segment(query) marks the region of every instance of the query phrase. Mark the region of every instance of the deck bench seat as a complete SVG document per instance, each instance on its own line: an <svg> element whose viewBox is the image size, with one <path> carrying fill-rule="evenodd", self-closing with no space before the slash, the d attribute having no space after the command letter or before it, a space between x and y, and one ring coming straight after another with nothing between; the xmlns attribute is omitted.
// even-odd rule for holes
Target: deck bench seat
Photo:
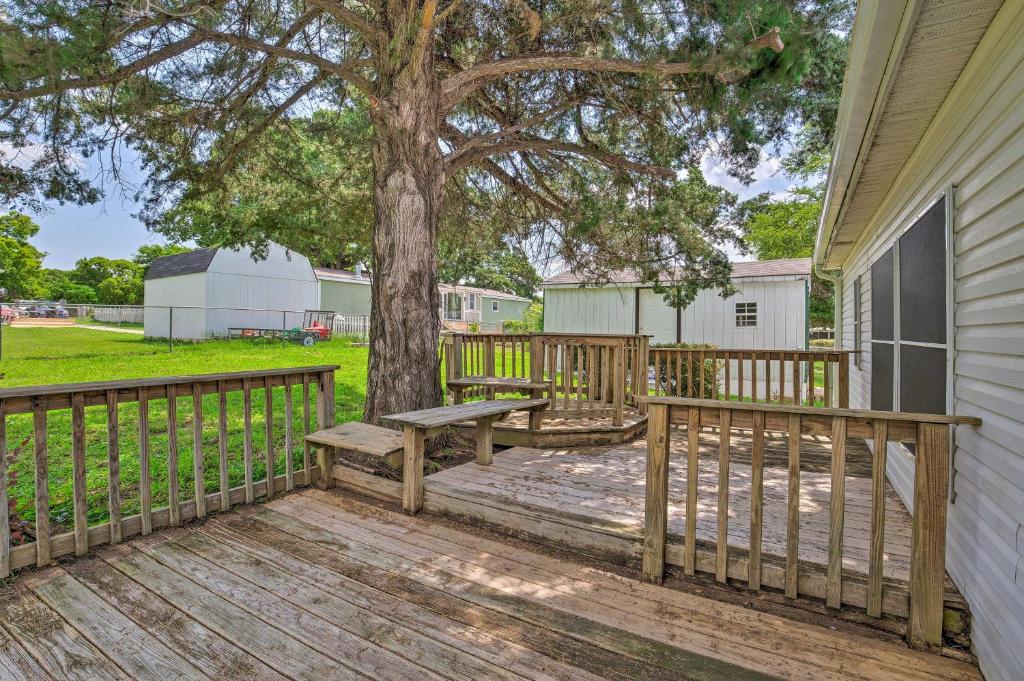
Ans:
<svg viewBox="0 0 1024 681"><path fill-rule="evenodd" d="M535 398L531 399L514 399L488 400L394 414L382 417L384 421L401 426L404 432L403 507L408 513L417 513L422 507L423 492L424 444L426 438L435 436L453 425L468 421L476 422L476 462L481 465L491 465L493 458L493 423L516 411L530 411L531 424L535 419L539 423L540 415L549 405L549 399Z"/></svg>
<svg viewBox="0 0 1024 681"><path fill-rule="evenodd" d="M530 394L534 398L539 398L541 393L549 387L548 383L533 382L526 378L491 376L465 376L447 380L447 385L453 394L453 401L456 406L464 402L464 393L467 388L483 387L487 389L487 399L493 400L496 392L524 392Z"/></svg>
<svg viewBox="0 0 1024 681"><path fill-rule="evenodd" d="M322 446L354 451L371 456L385 459L392 467L401 464L404 445L403 432L360 422L348 422L305 436L306 441Z"/></svg>

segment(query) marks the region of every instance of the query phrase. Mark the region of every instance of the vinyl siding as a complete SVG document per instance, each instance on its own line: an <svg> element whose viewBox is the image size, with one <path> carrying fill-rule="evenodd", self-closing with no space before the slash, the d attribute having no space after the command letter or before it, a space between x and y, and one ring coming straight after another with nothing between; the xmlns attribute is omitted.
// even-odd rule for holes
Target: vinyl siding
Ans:
<svg viewBox="0 0 1024 681"><path fill-rule="evenodd" d="M482 300L481 321L485 324L499 324L504 321L511 320L521 320L525 311L529 305L529 302L502 298L496 298L483 295ZM492 311L492 302L498 301L499 309L496 313Z"/></svg>
<svg viewBox="0 0 1024 681"><path fill-rule="evenodd" d="M320 309L332 311L340 314L369 315L371 304L371 286L367 284L362 284L351 282L344 282L324 279L319 281L320 291Z"/></svg>
<svg viewBox="0 0 1024 681"><path fill-rule="evenodd" d="M544 290L544 331L553 333L560 332L627 334L634 333L635 295L633 288L572 288L549 288Z"/></svg>
<svg viewBox="0 0 1024 681"><path fill-rule="evenodd" d="M953 411L982 418L982 427L956 429L952 485L955 501L949 505L947 569L973 609L972 638L982 671L989 681L1019 680L1024 664L1024 477L1024 40L1024 4L1005 3L911 160L876 213L843 268L843 346L853 348L853 278L868 273L870 265L950 184L956 184L953 249L954 263L954 318ZM870 382L870 276L862 276L863 356L861 367L850 369L851 406L868 407ZM892 448L888 475L903 499L910 499L913 459L905 451Z"/></svg>
<svg viewBox="0 0 1024 681"><path fill-rule="evenodd" d="M799 277L770 277L757 280L735 280L739 293L724 299L714 290L701 291L693 303L681 311L681 341L689 343L707 343L718 347L764 349L772 348L801 349L806 348L806 279ZM545 290L545 330L555 332L606 333L634 333L635 288L574 288L549 288ZM677 311L666 303L662 295L643 287L640 291L639 332L652 336L652 343L675 343L677 339ZM736 302L757 302L757 325L753 327L736 327Z"/></svg>

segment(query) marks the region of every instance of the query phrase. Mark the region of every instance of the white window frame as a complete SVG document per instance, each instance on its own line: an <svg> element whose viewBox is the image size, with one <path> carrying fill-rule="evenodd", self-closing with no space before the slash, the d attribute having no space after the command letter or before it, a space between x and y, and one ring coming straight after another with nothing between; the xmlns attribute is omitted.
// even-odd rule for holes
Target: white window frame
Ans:
<svg viewBox="0 0 1024 681"><path fill-rule="evenodd" d="M753 328L757 327L758 317L758 305L756 301L735 302L735 326L738 328Z"/></svg>
<svg viewBox="0 0 1024 681"><path fill-rule="evenodd" d="M497 300L492 300L491 303L491 311L494 312L499 312L499 301Z"/></svg>

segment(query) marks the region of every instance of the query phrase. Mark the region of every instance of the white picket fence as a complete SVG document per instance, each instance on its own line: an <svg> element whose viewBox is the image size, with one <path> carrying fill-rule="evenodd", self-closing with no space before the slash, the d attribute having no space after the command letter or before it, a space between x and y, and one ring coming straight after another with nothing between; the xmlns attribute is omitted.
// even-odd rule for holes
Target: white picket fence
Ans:
<svg viewBox="0 0 1024 681"><path fill-rule="evenodd" d="M140 324L144 322L144 306L139 305L133 306L113 306L96 305L92 307L92 316L96 321L114 323L138 323Z"/></svg>
<svg viewBox="0 0 1024 681"><path fill-rule="evenodd" d="M369 315L336 314L333 325L332 332L334 335L345 336L355 336L364 339L368 339L369 333Z"/></svg>

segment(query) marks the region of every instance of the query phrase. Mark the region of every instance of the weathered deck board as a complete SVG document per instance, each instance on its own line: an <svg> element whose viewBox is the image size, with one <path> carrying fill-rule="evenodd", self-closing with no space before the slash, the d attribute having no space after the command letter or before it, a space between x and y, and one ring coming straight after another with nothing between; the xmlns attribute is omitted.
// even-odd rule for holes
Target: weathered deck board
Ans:
<svg viewBox="0 0 1024 681"><path fill-rule="evenodd" d="M293 679L397 678L594 680L599 679L816 679L978 680L977 670L968 665L889 643L804 624L656 586L470 534L424 517L411 518L328 492L307 489L258 507L240 507L209 519L202 526L172 529L98 550L96 555L24 576L0 591L0 673L6 678L144 678Z"/></svg>
<svg viewBox="0 0 1024 681"><path fill-rule="evenodd" d="M565 450L514 448L496 453L492 466L483 467L470 463L427 476L427 490L446 488L488 495L513 505L517 503L583 518L588 517L612 526L638 530L643 527L646 449L643 441L614 447ZM830 450L820 439L808 435L801 438L800 479L800 560L825 567L828 561L831 495ZM871 456L862 443L851 439L848 443L845 516L843 531L843 569L868 575L871 539ZM788 446L785 436L766 432L764 448L763 499L761 507L762 555L785 559L788 488ZM729 465L728 546L743 549L749 548L752 474L751 465L752 439L748 433L736 430L732 433ZM698 463L697 540L715 544L718 524L719 448L717 435L712 431L701 433ZM883 575L892 580L909 581L911 518L891 487L886 485ZM669 465L669 534L686 535L687 436L678 433L673 439Z"/></svg>

